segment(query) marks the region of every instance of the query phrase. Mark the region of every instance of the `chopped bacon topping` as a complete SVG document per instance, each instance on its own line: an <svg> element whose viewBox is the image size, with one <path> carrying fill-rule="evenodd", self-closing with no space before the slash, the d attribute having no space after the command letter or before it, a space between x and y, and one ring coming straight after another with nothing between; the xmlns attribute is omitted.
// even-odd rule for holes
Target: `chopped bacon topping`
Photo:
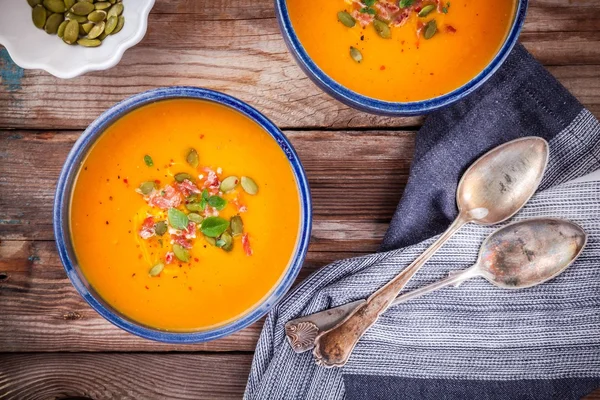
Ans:
<svg viewBox="0 0 600 400"><path fill-rule="evenodd" d="M241 213L243 212L247 212L248 210L247 206L245 205L244 205L237 197L233 199L232 202L237 209L237 211Z"/></svg>
<svg viewBox="0 0 600 400"><path fill-rule="evenodd" d="M196 238L196 225L194 222L190 221L189 222L187 228L184 232L184 235L186 239L192 239Z"/></svg>
<svg viewBox="0 0 600 400"><path fill-rule="evenodd" d="M358 10L353 10L352 15L360 24L364 29L367 26L374 20L374 16L366 13L362 13Z"/></svg>
<svg viewBox="0 0 600 400"><path fill-rule="evenodd" d="M184 248L188 249L192 249L192 244L187 240L185 236L173 235L171 237L171 243L173 244L177 244Z"/></svg>
<svg viewBox="0 0 600 400"><path fill-rule="evenodd" d="M242 235L242 240L241 238L243 248L245 253L247 256L251 256L253 253L253 251L250 245L249 238L248 234L246 233Z"/></svg>
<svg viewBox="0 0 600 400"><path fill-rule="evenodd" d="M165 260L166 264L171 264L173 262L174 258L174 253L172 252L167 252L165 256Z"/></svg>
<svg viewBox="0 0 600 400"><path fill-rule="evenodd" d="M220 181L215 171L205 166L204 170L207 174L207 176L203 184L203 188L204 188L208 189L211 194L215 194L218 193L220 185Z"/></svg>
<svg viewBox="0 0 600 400"><path fill-rule="evenodd" d="M403 11L398 14L396 14L393 18L391 22L391 25L395 27L400 27L404 25L407 21L409 16L409 11L405 8Z"/></svg>
<svg viewBox="0 0 600 400"><path fill-rule="evenodd" d="M166 185L162 190L156 191L150 194L148 201L149 204L154 207L157 207L164 210L177 207L181 204L182 200L181 194L174 188L170 185Z"/></svg>
<svg viewBox="0 0 600 400"><path fill-rule="evenodd" d="M154 222L154 221L153 217L148 217L146 218L145 218L142 224L141 228L139 232L140 237L145 240L155 235Z"/></svg>
<svg viewBox="0 0 600 400"><path fill-rule="evenodd" d="M201 190L193 183L187 179L186 179L182 182L177 184L177 186L178 190L182 193L184 197L188 197L191 193L201 193Z"/></svg>
<svg viewBox="0 0 600 400"><path fill-rule="evenodd" d="M387 21L391 20L392 15L400 10L400 9L396 4L385 1L379 1L374 6L377 11L380 18Z"/></svg>

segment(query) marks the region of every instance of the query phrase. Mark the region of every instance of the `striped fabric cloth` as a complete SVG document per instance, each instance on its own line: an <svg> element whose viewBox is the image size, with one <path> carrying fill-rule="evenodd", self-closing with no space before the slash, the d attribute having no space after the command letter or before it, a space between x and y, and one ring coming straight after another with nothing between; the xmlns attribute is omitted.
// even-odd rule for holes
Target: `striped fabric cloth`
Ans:
<svg viewBox="0 0 600 400"><path fill-rule="evenodd" d="M408 186L382 248L391 250L362 257L338 261L313 274L281 301L267 317L256 351L245 399L469 399L578 399L600 385L600 181L568 182L600 168L600 123L591 113L583 108L519 46L505 65L485 87L474 95L477 106L461 103L429 117L417 140L415 157ZM569 219L581 225L589 235L589 241L578 261L558 277L540 286L514 291L499 289L481 278L467 281L458 288L447 288L389 309L360 341L347 365L342 368L327 369L316 365L310 352L296 355L285 339L284 324L289 320L369 296L409 264L431 244L457 212L446 204L453 199L457 181L465 167L486 150L513 138L532 134L547 137L551 149L548 169L538 192L510 222L536 217L556 217ZM519 81L507 82L507 76L525 74L524 80L535 81L540 69L553 86L539 89L553 91L556 96L533 111L518 115L514 124L503 114L496 126L463 126L464 130L474 129L472 143L465 144L462 137L463 152L445 151L458 141L448 139L458 121L464 121L481 107L494 107L496 93L507 86L524 84ZM476 261L479 248L486 237L500 226L487 227L468 223L410 281L405 290L411 290L443 278L451 271L467 268ZM525 100L507 95L516 113L523 109ZM419 193L422 178L431 183L425 193ZM558 123L547 114L558 114L563 123ZM450 174L435 183L435 174ZM524 95L537 103L537 93ZM439 132L440 126L447 126L445 136ZM528 118L536 118L532 124L525 124Z"/></svg>

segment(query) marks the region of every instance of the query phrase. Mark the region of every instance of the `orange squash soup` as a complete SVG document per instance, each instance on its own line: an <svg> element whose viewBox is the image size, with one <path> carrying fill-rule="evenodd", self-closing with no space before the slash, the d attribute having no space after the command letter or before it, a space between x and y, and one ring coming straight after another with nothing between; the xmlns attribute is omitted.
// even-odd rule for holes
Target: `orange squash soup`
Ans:
<svg viewBox="0 0 600 400"><path fill-rule="evenodd" d="M186 332L222 325L249 311L266 297L283 275L294 251L299 233L300 201L293 171L284 153L271 136L252 120L230 108L204 100L172 99L146 105L119 119L103 133L84 159L76 179L71 199L70 226L74 249L80 268L90 284L106 302L126 316L144 325L164 330Z"/></svg>
<svg viewBox="0 0 600 400"><path fill-rule="evenodd" d="M316 2L301 0L287 0L288 12L298 39L317 66L338 83L360 94L380 100L399 102L415 101L433 98L451 92L469 81L485 68L502 46L512 23L516 9L516 0L331 0Z"/></svg>

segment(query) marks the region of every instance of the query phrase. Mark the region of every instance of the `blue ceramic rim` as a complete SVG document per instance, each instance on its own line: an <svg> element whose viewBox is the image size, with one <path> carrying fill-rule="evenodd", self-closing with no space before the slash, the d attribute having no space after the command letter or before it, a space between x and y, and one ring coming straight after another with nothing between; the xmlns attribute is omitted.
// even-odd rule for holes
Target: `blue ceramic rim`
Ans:
<svg viewBox="0 0 600 400"><path fill-rule="evenodd" d="M478 88L495 73L505 60L516 43L524 22L528 4L528 0L517 0L517 8L511 28L501 48L489 64L474 78L462 86L444 95L426 100L410 102L395 102L385 101L362 95L343 86L331 78L314 63L298 39L292 25L287 8L286 0L275 0L276 15L283 38L288 48L305 74L322 90L348 106L367 112L381 115L394 116L404 116L421 115L446 106L463 98Z"/></svg>
<svg viewBox="0 0 600 400"><path fill-rule="evenodd" d="M116 104L91 123L76 142L68 155L58 180L54 202L53 219L55 239L61 261L69 278L76 289L92 308L108 321L126 331L144 338L170 343L195 343L213 340L232 334L250 325L266 314L289 289L300 271L307 252L312 226L312 204L309 186L304 169L297 154L289 141L279 128L257 110L242 101L222 93L202 88L174 86L147 91L133 96ZM259 305L238 319L217 327L195 332L170 332L147 327L126 317L107 304L81 276L71 245L69 222L69 209L72 186L82 161L91 146L107 127L120 117L141 106L158 101L176 98L191 98L212 101L229 107L245 115L260 125L278 144L289 160L296 178L301 202L301 224L295 251L283 276L267 296Z"/></svg>

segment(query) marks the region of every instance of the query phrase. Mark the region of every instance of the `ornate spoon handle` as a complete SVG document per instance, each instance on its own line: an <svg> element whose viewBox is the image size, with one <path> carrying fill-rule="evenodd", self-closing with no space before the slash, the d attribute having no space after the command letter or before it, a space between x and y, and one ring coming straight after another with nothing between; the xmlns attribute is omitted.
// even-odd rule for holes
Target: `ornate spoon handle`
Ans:
<svg viewBox="0 0 600 400"><path fill-rule="evenodd" d="M411 264L385 285L369 297L366 302L355 309L348 317L328 331L323 332L317 336L313 353L318 364L326 367L343 366L348 360L358 341L366 331L391 304L405 285L420 268L430 259L433 254L461 228L470 220L461 213L445 232Z"/></svg>

